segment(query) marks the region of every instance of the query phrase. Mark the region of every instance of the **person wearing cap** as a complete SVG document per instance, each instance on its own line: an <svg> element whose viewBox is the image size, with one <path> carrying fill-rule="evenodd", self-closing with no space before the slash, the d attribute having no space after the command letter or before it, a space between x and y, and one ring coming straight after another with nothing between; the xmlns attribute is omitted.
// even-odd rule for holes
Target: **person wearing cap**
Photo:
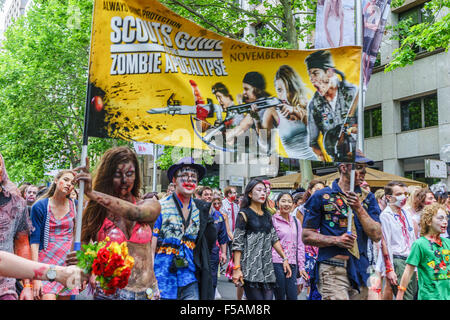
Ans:
<svg viewBox="0 0 450 320"><path fill-rule="evenodd" d="M210 268L210 253L217 239L217 235L213 220L209 213L210 205L199 199L193 198L197 185L206 174L206 168L194 162L193 158L187 157L182 159L168 169L167 174L169 180L175 184L175 191L169 196L160 201L161 213L155 223L153 234L155 254L154 268L160 291L161 299L194 300L209 300L214 299L213 283Z"/></svg>
<svg viewBox="0 0 450 320"><path fill-rule="evenodd" d="M264 76L258 72L254 71L246 73L243 79L243 91L242 95L238 95L238 100L241 99L243 103L249 103L254 102L260 99L269 97L270 95L266 90L266 82ZM227 131L226 139L227 143L233 145L234 143L234 138L239 136L250 128L252 127L255 128L254 119L263 120L264 110L258 111L252 111L247 114L240 122L236 127L232 129Z"/></svg>
<svg viewBox="0 0 450 320"><path fill-rule="evenodd" d="M305 213L303 224L303 241L305 245L311 245L319 248L317 265L311 277L318 288L323 300L366 300L368 292L367 284L369 277L368 269L369 263L367 256L367 243L369 238L375 242L381 240L380 210L373 194L367 193L359 187L365 176L367 165L373 165L373 161L364 157L358 150L356 156L355 185L354 192L350 191L350 174L353 164L341 163L337 166L341 177L333 182L331 187L326 187L315 192L304 205ZM350 208L352 212L351 234L346 233Z"/></svg>
<svg viewBox="0 0 450 320"><path fill-rule="evenodd" d="M320 135L325 136L330 130L335 129L338 125L343 125L353 101L358 91L356 86L346 81L345 76L342 72L336 69L330 52L326 50L320 50L309 55L305 60L307 67L310 80L312 84L317 90L307 106L308 122L309 144L320 161L329 160L328 156L331 157L331 161L348 161L348 159L336 159L331 155L326 155L325 149L333 148L337 141L339 132L335 133L335 137L331 139L327 139L328 142L326 146L323 138L319 140ZM351 139L354 149L356 149L356 139ZM343 80L339 80L336 74L340 75Z"/></svg>

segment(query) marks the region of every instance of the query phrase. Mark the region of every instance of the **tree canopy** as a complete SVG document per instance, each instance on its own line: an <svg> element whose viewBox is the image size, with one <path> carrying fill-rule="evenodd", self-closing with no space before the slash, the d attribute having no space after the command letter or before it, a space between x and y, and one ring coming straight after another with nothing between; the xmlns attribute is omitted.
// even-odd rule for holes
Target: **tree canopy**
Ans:
<svg viewBox="0 0 450 320"><path fill-rule="evenodd" d="M431 52L437 49L442 48L448 51L450 38L450 15L449 11L450 5L450 0L432 0L425 3L424 8L424 18L421 23L417 23L410 18L402 20L395 26L390 27L394 31L392 39L400 41L400 47L394 50L392 54L393 57L385 69L385 73L413 63L417 54L416 48L420 47L426 51ZM391 5L397 7L403 5L405 0L394 0Z"/></svg>

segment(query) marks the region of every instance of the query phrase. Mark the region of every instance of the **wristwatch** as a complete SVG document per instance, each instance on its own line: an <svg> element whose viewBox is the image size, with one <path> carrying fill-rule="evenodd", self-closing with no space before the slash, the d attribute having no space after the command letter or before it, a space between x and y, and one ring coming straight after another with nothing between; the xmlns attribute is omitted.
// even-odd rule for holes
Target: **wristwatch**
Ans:
<svg viewBox="0 0 450 320"><path fill-rule="evenodd" d="M49 269L47 271L46 276L48 280L48 281L52 282L55 281L56 277L56 269L54 265L50 265Z"/></svg>

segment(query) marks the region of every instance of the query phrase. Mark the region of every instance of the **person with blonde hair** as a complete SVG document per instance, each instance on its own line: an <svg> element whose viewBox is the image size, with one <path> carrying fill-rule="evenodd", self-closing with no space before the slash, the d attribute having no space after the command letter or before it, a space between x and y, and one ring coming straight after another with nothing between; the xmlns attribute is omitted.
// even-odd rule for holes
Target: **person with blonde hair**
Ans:
<svg viewBox="0 0 450 320"><path fill-rule="evenodd" d="M421 229L420 233L421 237L414 242L409 255L406 261L406 266L401 279L396 300L403 300L404 294L407 286L417 267L419 285L418 296L418 300L450 300L450 278L447 273L450 267L450 240L441 236L448 226L448 216L444 205L438 203L434 203L424 207L421 217L420 224Z"/></svg>
<svg viewBox="0 0 450 320"><path fill-rule="evenodd" d="M266 130L267 134L267 142L271 140L271 130L276 127L284 149L289 158L293 158L313 160L318 160L309 145L307 130L307 115L306 106L308 102L307 97L307 90L299 74L290 66L286 65L281 65L275 75L274 84L278 98L282 101L282 105L272 108L266 110L261 121L255 119L255 123L259 136L264 135L260 129Z"/></svg>

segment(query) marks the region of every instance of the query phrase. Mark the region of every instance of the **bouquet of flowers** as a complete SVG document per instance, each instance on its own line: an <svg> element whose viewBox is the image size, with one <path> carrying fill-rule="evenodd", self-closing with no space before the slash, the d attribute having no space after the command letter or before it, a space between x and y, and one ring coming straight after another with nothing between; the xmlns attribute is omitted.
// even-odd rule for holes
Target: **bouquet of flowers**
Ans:
<svg viewBox="0 0 450 320"><path fill-rule="evenodd" d="M110 242L108 236L104 241L83 245L81 250L77 252L78 263L77 265L87 274L93 273L96 277L96 280L99 281L101 287L107 295L114 294L118 288L123 288L127 286L129 277L134 264L134 258L128 255L128 249L126 241L119 245L117 242Z"/></svg>

